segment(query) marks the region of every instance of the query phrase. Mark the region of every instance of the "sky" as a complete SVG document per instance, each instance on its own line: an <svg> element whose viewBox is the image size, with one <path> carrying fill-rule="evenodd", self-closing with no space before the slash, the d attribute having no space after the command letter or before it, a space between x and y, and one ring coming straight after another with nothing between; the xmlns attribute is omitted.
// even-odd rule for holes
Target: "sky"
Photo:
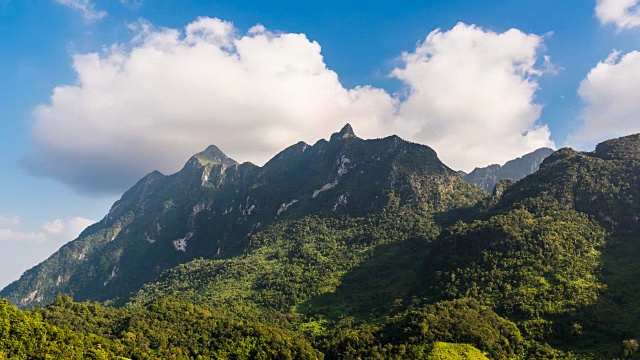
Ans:
<svg viewBox="0 0 640 360"><path fill-rule="evenodd" d="M393 134L432 147L449 167L469 171L478 166L501 163L545 146L555 148L568 146L588 151L603 139L640 132L640 105L636 93L640 86L640 0L524 0L320 1L59 0L0 0L0 214L0 288L75 238L86 226L101 219L123 192L145 174L156 169L168 174L178 171L190 156L213 143L234 159L261 165L282 149L301 140L311 143L329 136L349 121L361 138L377 138Z"/></svg>

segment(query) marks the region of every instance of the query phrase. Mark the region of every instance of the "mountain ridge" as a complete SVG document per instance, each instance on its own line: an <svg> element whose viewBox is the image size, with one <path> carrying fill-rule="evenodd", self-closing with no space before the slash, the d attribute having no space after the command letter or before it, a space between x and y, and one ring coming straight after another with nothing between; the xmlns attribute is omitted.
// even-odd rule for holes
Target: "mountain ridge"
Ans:
<svg viewBox="0 0 640 360"><path fill-rule="evenodd" d="M476 168L469 174L462 172L459 173L466 181L474 184L487 192L492 193L496 185L500 180L509 179L517 181L537 171L540 165L544 159L552 154L554 150L547 148L541 148L532 152L507 162L503 165L494 164L480 168Z"/></svg>
<svg viewBox="0 0 640 360"><path fill-rule="evenodd" d="M314 359L430 359L434 358L553 359L635 359L640 355L635 338L640 337L640 302L636 298L640 268L640 134L604 141L591 153L562 148L544 159L538 170L520 180L500 179L491 195L466 181L440 161L432 149L394 137L362 141L347 126L345 130L310 146L302 142L288 147L261 168L250 163L225 165L215 150L211 162L191 161L178 173L167 176L153 172L143 178L115 204L104 222L87 229L83 238L69 244L14 286L12 301L26 307L48 303L55 293L72 293L76 299L97 299L104 303L73 303L69 296L58 297L23 326L18 311L0 302L0 310L17 319L10 326L67 329L93 347L97 339L108 352L130 358L163 357L182 353L186 359L215 350L226 341L225 356L276 358L286 356L287 342ZM244 339L255 339L255 331L274 340L269 343L247 343ZM219 334L212 343L208 330ZM194 320L192 313L204 315Z"/></svg>
<svg viewBox="0 0 640 360"><path fill-rule="evenodd" d="M312 146L301 142L286 148L261 167L248 163L238 164L213 145L191 157L180 171L167 176L155 171L142 178L115 203L105 217L76 240L65 245L49 259L30 270L0 292L18 305L27 307L52 301L57 293L73 293L79 299L100 300L123 299L166 269L198 257L218 258L240 253L248 237L267 224L281 219L312 214L330 216L366 214L402 204L421 207L430 211L471 204L484 196L462 181L455 172L442 163L432 149L426 146L407 142L395 136L365 141L356 136L348 123L328 141L321 139ZM470 197L451 198L450 194L456 189Z"/></svg>

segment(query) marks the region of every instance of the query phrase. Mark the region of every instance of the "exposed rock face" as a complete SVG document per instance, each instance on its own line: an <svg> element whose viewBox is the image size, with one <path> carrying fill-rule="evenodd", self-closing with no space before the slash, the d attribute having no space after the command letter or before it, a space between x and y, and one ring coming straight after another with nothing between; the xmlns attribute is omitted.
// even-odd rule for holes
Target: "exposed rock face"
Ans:
<svg viewBox="0 0 640 360"><path fill-rule="evenodd" d="M442 163L431 148L405 141L395 136L372 140L359 139L348 123L341 131L332 135L330 141L320 140L313 145L300 142L282 151L261 168L250 163L238 164L213 145L191 158L179 172L168 176L155 171L144 177L117 201L103 220L84 231L79 238L67 244L43 263L28 271L18 280L3 290L0 295L26 308L49 303L59 293L74 294L75 300L124 301L144 284L154 279L165 270L194 259L230 257L242 253L248 238L266 225L282 219L311 215L324 216L359 216L398 206L413 206L434 211L441 211L475 202L483 197L482 192L461 179L458 174Z"/></svg>

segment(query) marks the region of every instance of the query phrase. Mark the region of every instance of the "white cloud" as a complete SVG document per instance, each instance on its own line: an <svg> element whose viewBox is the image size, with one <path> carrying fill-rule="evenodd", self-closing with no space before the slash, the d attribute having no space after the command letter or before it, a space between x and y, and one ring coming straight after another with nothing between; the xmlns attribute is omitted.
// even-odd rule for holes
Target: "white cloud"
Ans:
<svg viewBox="0 0 640 360"><path fill-rule="evenodd" d="M595 11L597 17L601 24L614 24L619 30L630 29L640 26L640 0L598 0Z"/></svg>
<svg viewBox="0 0 640 360"><path fill-rule="evenodd" d="M55 221L49 222L43 224L42 227L47 233L52 234L58 234L63 231L65 226L64 222L60 219L56 219Z"/></svg>
<svg viewBox="0 0 640 360"><path fill-rule="evenodd" d="M589 149L602 140L640 132L640 104L637 97L637 91L640 87L640 52L634 51L621 56L619 52L615 51L605 60L598 63L581 83L578 92L585 105L582 114L583 124L570 135L568 139L569 145L583 149Z"/></svg>
<svg viewBox="0 0 640 360"><path fill-rule="evenodd" d="M42 224L39 229L31 230L21 228L19 217L12 216L7 218L13 221L2 222L0 216L0 242L45 242L43 241L65 243L74 239L86 228L96 222L79 217L73 217L66 220L58 219Z"/></svg>
<svg viewBox="0 0 640 360"><path fill-rule="evenodd" d="M132 26L136 33L131 44L111 46L101 53L78 54L73 57L73 65L78 77L77 84L55 87L49 104L40 105L34 112L35 122L32 133L36 152L27 163L33 173L55 177L86 191L121 191L147 172L156 169L168 173L178 170L189 156L213 143L237 160L262 163L286 146L301 140L311 143L350 122L358 134L366 138L394 134L435 147L450 166L463 169L508 160L541 146L551 145L548 128L535 125L541 108L533 102L540 71L535 68L544 39L515 30L499 34L461 23L448 32L434 31L414 52L403 56L407 65L392 72L412 91L404 102L382 90L368 86L344 88L335 72L326 67L319 44L302 34L272 33L259 24L242 35L231 23L209 18L200 18L180 30L154 27L145 21Z"/></svg>
<svg viewBox="0 0 640 360"><path fill-rule="evenodd" d="M80 12L85 21L89 22L93 22L101 19L107 16L107 11L97 10L95 4L90 0L53 0L59 4L71 8Z"/></svg>
<svg viewBox="0 0 640 360"><path fill-rule="evenodd" d="M369 130L392 116L395 100L382 90L365 87L346 89L340 84L337 74L325 66L318 42L309 41L304 34L272 33L255 26L247 35L239 35L230 23L208 18L201 18L187 26L185 33L172 29L156 29L145 23L138 23L132 49L114 45L103 53L75 55L73 61L78 77L78 85L56 87L49 104L36 108L33 138L40 152L30 168L35 172L54 176L87 189L103 188L120 190L134 183L141 175L154 169L169 173L178 170L189 156L213 143L238 160L250 160L261 164L284 147L302 140L311 142L350 121L365 135L376 135Z"/></svg>
<svg viewBox="0 0 640 360"><path fill-rule="evenodd" d="M437 30L431 33L415 52L404 55L405 68L394 70L393 75L408 84L412 92L400 107L399 118L404 136L415 141L427 144L436 150L445 163L468 172L472 167L504 162L541 147L553 146L547 126L537 124L541 109L534 101L538 85L536 79L543 72L536 67L537 61L543 61L542 68L552 68L548 57L539 58L539 53L543 45L543 38L512 29L503 33L496 33L474 26L459 24L448 32Z"/></svg>

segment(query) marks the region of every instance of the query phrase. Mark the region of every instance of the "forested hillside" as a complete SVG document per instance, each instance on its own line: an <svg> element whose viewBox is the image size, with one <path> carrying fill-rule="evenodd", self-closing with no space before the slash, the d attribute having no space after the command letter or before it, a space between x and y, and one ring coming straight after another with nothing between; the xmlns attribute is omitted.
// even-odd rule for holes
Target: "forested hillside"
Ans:
<svg viewBox="0 0 640 360"><path fill-rule="evenodd" d="M250 163L238 164L213 146L192 157L178 173L167 176L154 172L143 178L117 201L103 220L84 231L78 239L67 244L43 263L28 271L18 280L0 292L0 296L7 297L17 305L26 308L48 304L60 293L73 293L76 300L110 301L121 306L145 284L156 279L166 270L198 258L217 259L232 259L244 252L251 236L273 223L308 216L319 216L323 218L352 217L367 217L388 209L411 208L428 218L435 213L472 205L485 195L482 191L463 181L456 173L441 162L433 150L425 146L408 142L394 136L383 139L364 140L357 137L348 124L340 132L332 135L330 141L320 140L313 146L301 143L288 147L261 168Z"/></svg>
<svg viewBox="0 0 640 360"><path fill-rule="evenodd" d="M217 248L221 216L215 205L203 207L192 223L195 234L185 244L187 252L175 248L168 235L163 253L135 252L142 270L163 264L155 273L138 280L136 271L129 270L116 290L105 290L93 298L87 283L93 272L71 287L50 287L40 301L46 307L22 312L3 302L3 311L10 320L0 335L4 357L29 358L28 351L77 351L68 356L86 356L91 352L128 358L353 359L640 359L640 303L637 299L640 249L640 134L604 142L589 154L563 148L545 159L537 172L519 181L500 181L492 196L464 183L458 174L441 164L432 150L393 137L369 142L357 138L349 127L326 142L303 151L291 147L262 168L244 191L259 202L246 201L246 223L234 217L221 251L205 251L211 243ZM228 195L209 188L198 169L197 181L180 180L180 173L153 192L146 191L149 177L125 195L102 224L113 220L121 207L140 210L119 231L122 243L145 243L150 230L139 224L188 227L191 206L201 203L204 190L212 204L219 204ZM73 262L60 261L63 251L2 292L18 306L36 305L23 302L25 295L47 280L53 266L75 266ZM96 234L112 231L97 225L67 247L87 246ZM221 166L237 166L210 149L205 159ZM235 238L230 234L259 219L262 224ZM74 303L70 297L56 295L67 291L78 300L99 300L103 303ZM103 260L96 254L76 274ZM34 329L27 333L11 330L23 323ZM121 262L128 257L128 244L117 253ZM48 336L22 336L34 332L59 339L51 346ZM332 186L304 185L312 178ZM167 198L177 199L167 212L164 204ZM301 155L295 162L277 160ZM328 153L325 163L313 160ZM162 254L162 260L141 257ZM194 158L206 169L201 154ZM310 151L314 159L299 154ZM101 278L99 289L108 288Z"/></svg>

